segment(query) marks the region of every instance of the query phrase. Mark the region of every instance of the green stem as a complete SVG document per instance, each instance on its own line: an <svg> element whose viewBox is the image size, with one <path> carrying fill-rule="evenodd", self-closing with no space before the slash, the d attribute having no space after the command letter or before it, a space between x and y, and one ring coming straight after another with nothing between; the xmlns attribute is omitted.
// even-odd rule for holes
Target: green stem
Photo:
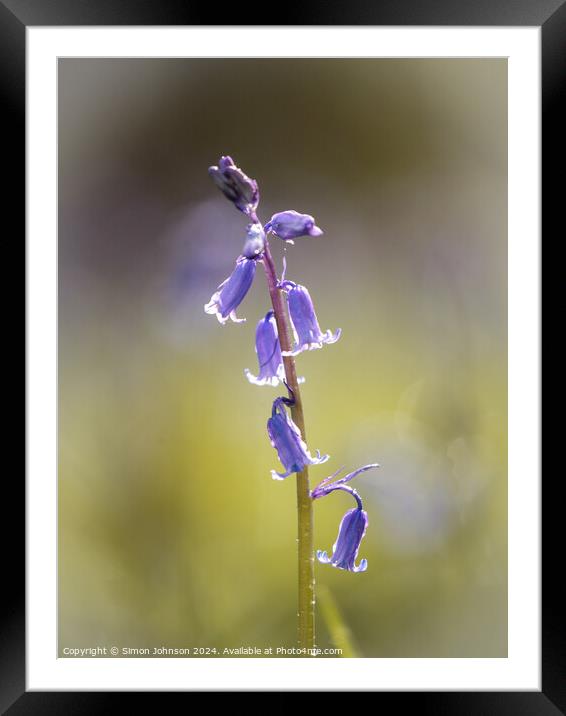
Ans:
<svg viewBox="0 0 566 716"><path fill-rule="evenodd" d="M313 649L315 640L314 617L315 601L313 522L313 512L309 486L308 467L296 474L298 523L298 643L300 648ZM292 343L287 304L282 291L278 286L277 272L266 240L263 262L277 327L281 351L292 351ZM283 361L287 384L292 391L295 401L291 408L291 416L306 441L302 401L296 372L295 359L291 356L283 356Z"/></svg>

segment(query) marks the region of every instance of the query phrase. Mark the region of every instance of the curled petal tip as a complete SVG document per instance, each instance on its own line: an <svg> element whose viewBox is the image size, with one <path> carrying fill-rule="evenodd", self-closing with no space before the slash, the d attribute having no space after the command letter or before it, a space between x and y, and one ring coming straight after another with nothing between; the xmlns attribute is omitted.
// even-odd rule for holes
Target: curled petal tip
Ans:
<svg viewBox="0 0 566 716"><path fill-rule="evenodd" d="M291 475L293 471L288 471L284 473L279 473L275 470L271 470L271 475L273 480L281 481L285 479Z"/></svg>
<svg viewBox="0 0 566 716"><path fill-rule="evenodd" d="M338 341L342 334L342 330L343 329L339 328L333 333L330 329L325 333L326 338L323 342L328 344L332 344Z"/></svg>
<svg viewBox="0 0 566 716"><path fill-rule="evenodd" d="M330 455L326 454L322 456L321 457L320 452L317 448L316 453L316 458L313 459L312 464L322 464L326 462L330 459Z"/></svg>
<svg viewBox="0 0 566 716"><path fill-rule="evenodd" d="M243 323L247 321L247 319L245 318L238 318L235 311L232 311L229 315L230 320L234 322L235 323Z"/></svg>
<svg viewBox="0 0 566 716"><path fill-rule="evenodd" d="M258 386L262 386L266 385L274 387L278 386L281 382L279 378L275 376L261 378L258 376L254 376L249 369L246 368L244 371L246 377L250 383Z"/></svg>

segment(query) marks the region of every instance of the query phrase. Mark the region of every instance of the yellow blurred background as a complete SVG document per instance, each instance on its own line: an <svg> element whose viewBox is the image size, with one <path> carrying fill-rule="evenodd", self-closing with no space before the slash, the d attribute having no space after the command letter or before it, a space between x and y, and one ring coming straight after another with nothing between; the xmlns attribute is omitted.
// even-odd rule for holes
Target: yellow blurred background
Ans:
<svg viewBox="0 0 566 716"><path fill-rule="evenodd" d="M291 208L314 215L325 236L298 240L287 251L287 277L308 286L323 330L343 328L339 343L299 356L309 447L330 453L331 461L310 471L313 484L343 465L349 470L376 460L382 467L355 479L370 520L359 554L370 562L366 574L352 574L317 564L317 583L330 595L349 631L356 655L367 657L501 657L507 654L507 70L505 60L269 59L69 59L59 59L59 651L71 646L186 647L295 646L296 624L296 523L294 478L274 483L269 472L280 465L265 433L272 400L282 391L248 384L243 369L257 370L253 338L256 322L270 306L261 270L239 311L249 322L222 326L202 308L230 271L243 245L245 218L226 201L207 176L207 168L226 153L261 185L260 218ZM348 495L337 493L315 504L315 547L330 550L343 513L352 506ZM317 645L331 647L335 638L319 610ZM273 250L280 268L283 244L272 239Z"/></svg>

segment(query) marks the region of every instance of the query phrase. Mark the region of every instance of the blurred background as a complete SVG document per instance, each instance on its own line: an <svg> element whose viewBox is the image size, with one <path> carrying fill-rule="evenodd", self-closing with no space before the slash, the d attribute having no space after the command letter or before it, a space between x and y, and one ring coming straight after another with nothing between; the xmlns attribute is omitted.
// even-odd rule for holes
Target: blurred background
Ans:
<svg viewBox="0 0 566 716"><path fill-rule="evenodd" d="M356 479L371 521L359 555L369 560L368 572L356 575L317 564L317 583L331 608L317 613L318 646L333 647L338 637L325 615L338 612L348 630L355 655L367 657L501 657L507 654L507 218L507 85L505 60L269 59L61 59L59 67L59 647L178 647L295 646L296 629L296 523L294 479L273 483L269 471L280 466L264 429L277 389L249 385L243 369L257 370L253 330L269 305L262 271L238 312L249 322L222 326L202 309L220 282L228 276L242 247L246 221L208 179L207 168L226 153L261 185L260 219L289 208L314 215L325 236L298 240L287 251L287 277L309 286L323 330L343 328L340 342L298 357L310 449L331 453L331 462L310 471L313 484L343 465L349 470L376 460L382 467ZM343 513L352 506L348 495L337 493L315 504L315 548L331 549ZM284 246L273 238L273 251L280 268Z"/></svg>

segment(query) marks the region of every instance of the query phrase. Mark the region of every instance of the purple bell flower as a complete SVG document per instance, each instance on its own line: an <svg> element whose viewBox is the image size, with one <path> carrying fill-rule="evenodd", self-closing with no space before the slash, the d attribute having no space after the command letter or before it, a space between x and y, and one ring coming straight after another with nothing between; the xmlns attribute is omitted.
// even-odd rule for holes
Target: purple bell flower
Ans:
<svg viewBox="0 0 566 716"><path fill-rule="evenodd" d="M272 446L276 449L279 458L285 469L285 473L279 473L274 470L271 471L272 477L279 480L284 479L293 473L300 472L310 464L321 464L329 460L329 455L321 456L317 449L315 459L311 456L306 444L303 440L300 431L285 410L284 404L293 404L287 399L279 397L273 402L272 415L267 422L267 430Z"/></svg>
<svg viewBox="0 0 566 716"><path fill-rule="evenodd" d="M259 189L256 181L247 177L243 171L235 165L231 157L227 156L222 156L219 161L218 166L213 166L209 167L209 173L214 182L227 198L241 211L249 216L253 216L257 208L259 201Z"/></svg>
<svg viewBox="0 0 566 716"><path fill-rule="evenodd" d="M254 376L249 369L245 369L246 376L251 383L261 386L265 385L276 386L285 381L285 372L280 347L275 316L271 309L258 323L256 330L255 350L258 357L259 369L259 376ZM298 378L299 383L304 383L304 378Z"/></svg>
<svg viewBox="0 0 566 716"><path fill-rule="evenodd" d="M265 234L262 226L258 223L248 225L247 230L246 239L242 253L246 258L257 258L263 253L265 246Z"/></svg>
<svg viewBox="0 0 566 716"><path fill-rule="evenodd" d="M266 234L269 230L277 237L290 242L294 239L303 236L319 236L323 234L323 231L315 225L315 221L313 217L307 214L301 214L294 210L288 210L273 215L271 219L265 226Z"/></svg>
<svg viewBox="0 0 566 716"><path fill-rule="evenodd" d="M239 319L236 314L236 310L246 295L254 279L256 268L256 261L240 255L236 263L236 266L233 272L218 288L204 308L205 312L212 315L216 315L220 323L224 324L230 319L237 323L245 321L247 319Z"/></svg>
<svg viewBox="0 0 566 716"><path fill-rule="evenodd" d="M355 564L361 541L366 531L368 523L367 513L359 506L346 512L340 524L338 536L333 547L333 553L330 558L326 551L317 550L317 558L321 563L330 564L336 568L353 572L364 572L367 568L367 559L362 559L357 567Z"/></svg>
<svg viewBox="0 0 566 716"><path fill-rule="evenodd" d="M245 369L245 373L249 381L256 385L267 385L276 386L285 379L285 374L277 331L276 321L273 311L269 311L257 324L256 333L256 342L255 349L257 354L259 365L259 372L258 376L253 376L249 369Z"/></svg>
<svg viewBox="0 0 566 716"><path fill-rule="evenodd" d="M326 551L317 550L317 559L322 563L330 564L336 568L354 572L364 572L367 568L367 559L361 559L359 566L355 564L361 541L365 534L368 523L367 513L363 509L363 504L358 492L345 484L362 472L378 467L378 464L370 464L360 468L340 479L333 482L331 481L343 468L321 482L311 493L312 500L318 499L327 495L336 490L346 491L353 496L358 506L346 512L340 524L337 538L333 548L333 553L330 558Z"/></svg>
<svg viewBox="0 0 566 716"><path fill-rule="evenodd" d="M330 329L323 333L320 328L311 297L306 287L296 284L291 281L283 281L280 286L288 291L288 301L290 317L295 333L297 344L291 351L282 354L295 356L306 350L320 349L325 344L335 343L340 337L342 329L337 329L334 334Z"/></svg>

